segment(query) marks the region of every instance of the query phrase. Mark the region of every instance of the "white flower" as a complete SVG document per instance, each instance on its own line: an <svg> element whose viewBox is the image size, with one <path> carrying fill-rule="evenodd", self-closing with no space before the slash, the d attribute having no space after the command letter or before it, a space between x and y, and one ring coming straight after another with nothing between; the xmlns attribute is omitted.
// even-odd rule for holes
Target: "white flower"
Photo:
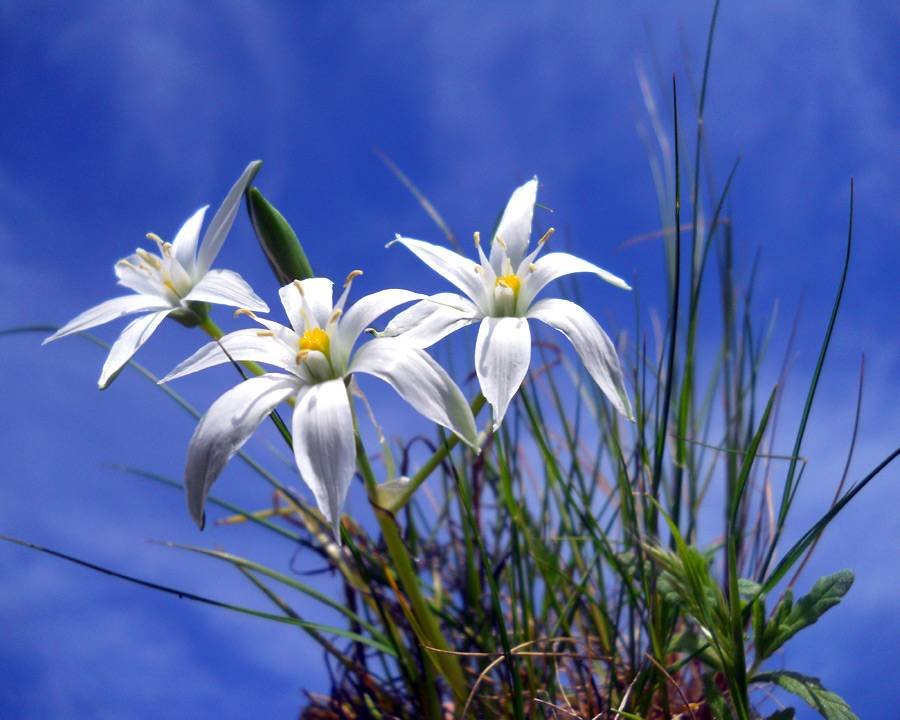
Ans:
<svg viewBox="0 0 900 720"><path fill-rule="evenodd" d="M132 255L117 262L114 269L119 283L135 293L106 301L80 314L43 342L48 342L136 313L145 313L129 323L111 348L97 384L102 390L110 383L168 315L192 318L196 315L189 304L207 302L268 312L268 307L236 272L210 269L233 223L246 188L258 172L261 161L251 162L231 189L210 223L198 248L199 233L208 206L202 207L183 224L170 245L154 234L147 235L158 245L158 256L140 248Z"/></svg>
<svg viewBox="0 0 900 720"><path fill-rule="evenodd" d="M535 249L527 255L538 182L536 177L513 192L493 236L489 258L484 255L476 232L476 243L480 262L476 263L446 248L418 240L398 236L389 245L400 243L458 288L464 295L449 292L436 294L403 311L388 324L381 336L401 338L416 347L425 348L458 329L476 323L480 323L475 350L475 367L482 391L493 411L494 429L498 428L512 399L525 377L530 363L532 342L528 319L538 319L565 334L580 356L588 372L619 412L632 420L632 408L625 388L622 369L613 343L596 321L579 305L563 299L546 299L534 302L536 295L551 281L572 273L589 272L620 288L631 289L625 281L593 264L567 253L552 253L537 258L552 229L540 239Z"/></svg>
<svg viewBox="0 0 900 720"><path fill-rule="evenodd" d="M217 399L198 424L189 445L185 479L189 512L202 529L206 496L227 462L278 404L292 397L294 402L291 426L296 465L315 497L318 507L338 535L340 513L357 465L353 415L346 382L353 373L370 374L388 383L422 415L453 432L477 451L477 433L474 418L461 391L443 369L423 351L392 339L373 339L352 352L357 339L377 317L399 305L423 297L405 290L388 289L365 296L344 312L345 303L355 273L351 273L335 306L332 302L332 281L318 277L283 286L279 294L291 324L290 328L248 312L265 330L247 329L227 334L218 342L209 343L173 370L162 382L231 360L265 363L281 370L246 380Z"/></svg>

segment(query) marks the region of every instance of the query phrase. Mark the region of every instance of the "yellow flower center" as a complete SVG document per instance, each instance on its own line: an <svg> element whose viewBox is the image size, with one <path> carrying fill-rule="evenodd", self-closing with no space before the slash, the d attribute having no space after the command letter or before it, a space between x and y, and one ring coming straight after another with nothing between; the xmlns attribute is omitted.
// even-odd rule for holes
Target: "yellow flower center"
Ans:
<svg viewBox="0 0 900 720"><path fill-rule="evenodd" d="M327 356L329 352L330 340L326 331L319 327L315 327L304 332L300 340L299 345L301 350L318 351Z"/></svg>
<svg viewBox="0 0 900 720"><path fill-rule="evenodd" d="M518 295L521 283L520 278L515 274L500 275L496 280L496 286L506 287L512 290L515 295Z"/></svg>

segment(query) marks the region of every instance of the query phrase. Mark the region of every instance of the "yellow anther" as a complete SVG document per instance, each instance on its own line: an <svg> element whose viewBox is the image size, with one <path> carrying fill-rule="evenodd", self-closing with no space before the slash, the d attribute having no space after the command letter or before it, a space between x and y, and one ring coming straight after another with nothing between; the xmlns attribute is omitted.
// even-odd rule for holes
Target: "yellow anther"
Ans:
<svg viewBox="0 0 900 720"><path fill-rule="evenodd" d="M247 315L253 319L257 319L256 314L252 311L246 308L240 308L235 310L233 316L236 318L243 315Z"/></svg>
<svg viewBox="0 0 900 720"><path fill-rule="evenodd" d="M151 232L146 234L146 238L152 241L161 247L165 242L155 233Z"/></svg>
<svg viewBox="0 0 900 720"><path fill-rule="evenodd" d="M496 235L494 239L494 240L499 246L505 250L507 246L505 242L500 236L501 235Z"/></svg>
<svg viewBox="0 0 900 720"><path fill-rule="evenodd" d="M267 330L261 330L256 332L257 337L273 337L274 335L275 334L271 331Z"/></svg>
<svg viewBox="0 0 900 720"><path fill-rule="evenodd" d="M473 233L474 241L476 248L480 246L481 242L480 231L476 231Z"/></svg>
<svg viewBox="0 0 900 720"><path fill-rule="evenodd" d="M350 272L346 278L343 285L345 287L349 286L356 277L363 275L363 271L357 269Z"/></svg>
<svg viewBox="0 0 900 720"><path fill-rule="evenodd" d="M330 339L326 331L319 327L315 327L305 331L300 339L299 345L301 350L312 351L318 351L327 356L329 352Z"/></svg>
<svg viewBox="0 0 900 720"><path fill-rule="evenodd" d="M506 274L508 275L503 275L497 278L496 282L496 286L505 287L511 289L517 296L521 283L520 278L515 274Z"/></svg>
<svg viewBox="0 0 900 720"><path fill-rule="evenodd" d="M538 242L539 245L546 243L555 232L555 228L550 227L543 235Z"/></svg>
<svg viewBox="0 0 900 720"><path fill-rule="evenodd" d="M341 316L343 311L339 308L335 308L329 318L329 324L336 323Z"/></svg>

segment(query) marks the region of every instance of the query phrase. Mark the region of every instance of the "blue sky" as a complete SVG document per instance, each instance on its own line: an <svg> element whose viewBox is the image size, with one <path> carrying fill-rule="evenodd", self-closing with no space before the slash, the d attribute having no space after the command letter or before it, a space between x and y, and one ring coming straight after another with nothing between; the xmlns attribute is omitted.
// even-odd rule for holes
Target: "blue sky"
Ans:
<svg viewBox="0 0 900 720"><path fill-rule="evenodd" d="M7 3L0 8L0 94L0 325L59 322L116 293L111 268L152 230L169 237L196 207L219 199L250 158L266 161L258 183L294 223L319 273L337 278L361 266L360 293L400 284L425 291L440 287L406 252L382 248L395 231L439 241L439 233L371 151L380 146L410 174L464 239L475 228L486 232L513 186L537 173L561 243L634 282L648 311L661 306L664 288L657 245L617 250L622 241L659 228L650 172L636 123L644 117L635 66L666 78L677 72L683 108L691 107L711 8L709 3L392 3L373 9L353 3ZM900 197L898 69L900 13L892 2L723 3L709 91L707 127L714 172L721 184L736 156L743 156L732 194L738 253L745 266L760 252L759 311L781 308L771 375L800 298L804 308L782 426L796 420L838 276L846 225L849 176L857 180L856 252L836 337L804 452L811 457L793 531L799 533L831 497L849 437L860 353L866 352L868 377L860 443L852 473L858 478L897 444L900 338L897 325ZM116 717L293 716L304 688L323 689L328 681L317 651L283 628L158 596L16 548L1 546L0 717ZM248 528L196 533L176 493L108 469L125 462L178 477L193 422L140 380L126 373L104 394L94 390L103 355L77 338L41 350L36 336L3 341L0 531L44 543L138 575L241 602L253 598L239 576L222 567L145 542L155 538L223 546L278 565L311 569L308 559ZM846 696L862 717L872 717L894 695L899 577L884 561L898 552L897 469L893 467L849 509L823 542L805 580L846 566L859 576L847 603L805 634L783 662ZM273 305L276 291L244 217L240 217L218 263L237 270ZM199 345L199 337L172 324L142 350L140 361L163 373ZM589 307L613 333L631 324L631 299L603 289ZM234 379L213 372L178 387L203 408ZM222 478L228 496L258 505L267 498L234 466ZM110 340L120 328L99 331Z"/></svg>

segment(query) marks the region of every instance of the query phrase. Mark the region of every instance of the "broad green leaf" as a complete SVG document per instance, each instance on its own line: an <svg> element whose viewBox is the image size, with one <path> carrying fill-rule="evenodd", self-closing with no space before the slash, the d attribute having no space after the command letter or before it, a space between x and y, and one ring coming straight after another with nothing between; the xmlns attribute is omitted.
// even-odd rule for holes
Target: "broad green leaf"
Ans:
<svg viewBox="0 0 900 720"><path fill-rule="evenodd" d="M854 579L853 573L847 569L819 579L813 586L809 593L798 600L796 604L792 604L792 597L790 591L786 592L784 597L775 610L763 633L761 645L758 649L761 659L769 656L800 630L816 622L821 615L838 603L851 587Z"/></svg>
<svg viewBox="0 0 900 720"><path fill-rule="evenodd" d="M268 261L280 284L285 285L296 279L301 280L313 277L314 273L297 236L287 221L275 207L271 205L257 188L253 187L247 191L246 198L251 221L261 246Z"/></svg>
<svg viewBox="0 0 900 720"><path fill-rule="evenodd" d="M825 689L817 678L812 677L789 671L778 671L780 672L764 673L756 676L752 682L770 682L776 684L804 701L827 720L859 720L848 705L840 696Z"/></svg>

